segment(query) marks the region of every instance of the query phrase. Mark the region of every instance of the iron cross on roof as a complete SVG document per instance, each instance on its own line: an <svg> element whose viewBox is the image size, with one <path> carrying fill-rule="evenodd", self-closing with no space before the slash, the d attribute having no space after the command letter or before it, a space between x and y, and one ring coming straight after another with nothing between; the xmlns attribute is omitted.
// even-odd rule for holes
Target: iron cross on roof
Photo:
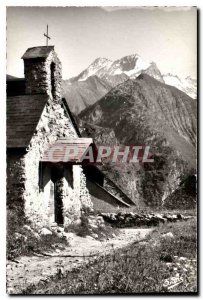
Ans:
<svg viewBox="0 0 203 300"><path fill-rule="evenodd" d="M45 38L46 36L46 46L48 46L48 40L51 39L48 34L48 24L47 26L47 33L46 34L44 33Z"/></svg>

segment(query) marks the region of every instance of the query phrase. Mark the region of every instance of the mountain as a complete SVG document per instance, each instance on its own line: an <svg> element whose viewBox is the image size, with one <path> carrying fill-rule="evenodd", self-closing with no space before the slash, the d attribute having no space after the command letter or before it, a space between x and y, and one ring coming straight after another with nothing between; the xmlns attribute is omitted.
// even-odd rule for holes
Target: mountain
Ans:
<svg viewBox="0 0 203 300"><path fill-rule="evenodd" d="M177 76L169 73L164 75L163 74L163 79L166 84L171 85L176 87L180 90L184 92L192 98L195 99L197 98L197 81L189 76L185 78L180 78Z"/></svg>
<svg viewBox="0 0 203 300"><path fill-rule="evenodd" d="M102 73L103 74L105 74L108 72L108 68L111 66L112 62L112 61L106 58L97 58L89 65L87 69L83 71L76 77L72 78L72 81L83 81L87 79L89 77L94 75L98 75L100 74L101 76L98 77L102 77Z"/></svg>
<svg viewBox="0 0 203 300"><path fill-rule="evenodd" d="M130 79L118 85L109 92L100 100L80 113L78 117L82 119L83 132L86 132L87 128L91 128L91 134L94 138L96 143L105 144L109 130L112 138L112 146L115 143L126 145L145 145L150 146L150 151L153 155L155 162L146 164L110 164L102 166L112 180L116 181L119 186L138 204L143 203L153 206L162 206L166 198L177 188L179 181L179 177L190 170L195 169L196 165L196 101L194 101L186 94L174 87L164 84L157 80L146 74L141 74L135 79ZM108 144L111 140L108 136Z"/></svg>
<svg viewBox="0 0 203 300"><path fill-rule="evenodd" d="M161 74L156 65L154 62L150 63L144 61L139 55L135 54L131 55L129 55L117 60L113 61L110 60L106 58L98 58L91 64L90 64L88 68L82 72L76 77L71 80L74 81L82 81L86 80L89 76L97 75L99 78L104 79L108 76L114 76L124 74L129 78L135 78L145 71L146 72L150 72L152 77L154 75L156 76L158 80L163 81Z"/></svg>
<svg viewBox="0 0 203 300"><path fill-rule="evenodd" d="M130 78L135 78L143 72L163 82L163 79L161 74L155 63L148 63L144 62L140 56L136 54L130 55L114 61L112 61L106 58L98 58L94 60L92 64L90 64L88 68L81 72L79 75L68 80L64 80L62 86L62 95L66 98L69 105L74 113L77 114L81 112L82 110L96 102L115 86L124 82Z"/></svg>
<svg viewBox="0 0 203 300"><path fill-rule="evenodd" d="M91 76L86 79L87 80L81 81L75 81L71 83L69 80L63 80L62 83L62 93L63 97L65 97L72 112L76 114L80 113L83 110L87 107L93 104L101 98L110 90L112 86L107 82L103 80L96 76Z"/></svg>
<svg viewBox="0 0 203 300"><path fill-rule="evenodd" d="M158 80L163 83L164 83L163 77L157 66L154 62L152 62L147 69L141 71L141 73L147 74L148 75Z"/></svg>
<svg viewBox="0 0 203 300"><path fill-rule="evenodd" d="M62 88L63 94L75 114L79 114L82 110L96 102L115 86L124 82L129 79L136 79L139 75L144 73L162 82L176 87L193 98L196 98L196 92L197 88L195 80L189 77L182 79L175 75L169 74L162 75L156 64L153 62L149 63L144 61L137 53L132 55L128 55L114 61L106 58L97 58L83 71L79 75L68 80L64 80ZM94 81L95 90L93 87L92 81Z"/></svg>

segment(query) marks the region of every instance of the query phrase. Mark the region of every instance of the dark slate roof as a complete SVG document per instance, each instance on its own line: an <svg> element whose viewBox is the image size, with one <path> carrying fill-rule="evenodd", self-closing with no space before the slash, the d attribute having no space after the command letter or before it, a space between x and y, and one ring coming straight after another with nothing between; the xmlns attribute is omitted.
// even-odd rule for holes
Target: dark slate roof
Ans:
<svg viewBox="0 0 203 300"><path fill-rule="evenodd" d="M22 96L8 97L7 100L7 148L22 148L27 147L32 137L38 123L43 110L48 99L48 95L20 95Z"/></svg>
<svg viewBox="0 0 203 300"><path fill-rule="evenodd" d="M7 79L6 84L7 91L7 95L8 97L13 96L21 95L25 95L25 79L23 78L17 78L15 79Z"/></svg>
<svg viewBox="0 0 203 300"><path fill-rule="evenodd" d="M50 53L50 52L54 50L54 46L40 46L36 47L28 48L25 53L22 57L22 59L28 59L43 58L47 58Z"/></svg>

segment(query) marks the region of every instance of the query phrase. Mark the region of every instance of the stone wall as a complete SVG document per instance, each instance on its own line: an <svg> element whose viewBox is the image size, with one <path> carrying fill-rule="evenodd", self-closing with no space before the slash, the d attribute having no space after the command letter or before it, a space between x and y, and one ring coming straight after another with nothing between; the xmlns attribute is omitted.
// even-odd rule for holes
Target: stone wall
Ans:
<svg viewBox="0 0 203 300"><path fill-rule="evenodd" d="M7 153L7 204L9 208L13 208L17 205L20 206L19 209L20 213L24 211L24 194L25 186L24 182L25 178L24 167L24 154L22 151L16 150L17 151L8 150Z"/></svg>
<svg viewBox="0 0 203 300"><path fill-rule="evenodd" d="M41 225L45 226L49 221L48 214L49 216L50 206L52 201L47 201L44 196L48 193L40 192L38 184L39 180L39 162L42 157L44 152L59 138L72 137L76 137L77 135L69 119L65 114L63 108L58 104L52 101L50 101L46 106L41 117L41 119L37 127L36 133L33 137L30 143L27 154L25 156L25 172L26 176L25 183L25 211L27 216L34 221L37 225L41 226ZM67 188L68 181L64 177L66 190L64 193L64 221L66 225L80 218L80 212L83 206L91 207L91 201L86 185L86 179L80 166L73 166L73 192L69 183L68 188Z"/></svg>
<svg viewBox="0 0 203 300"><path fill-rule="evenodd" d="M53 93L54 99L57 95L60 99L61 95L61 83L62 75L61 70L62 68L61 63L56 54L53 50L46 59L29 59L24 60L24 71L26 83L26 93L29 94L50 94L52 91L52 84L54 85L54 89ZM52 82L51 70L51 68L53 72L54 82ZM52 69L51 65L54 65L54 70Z"/></svg>
<svg viewBox="0 0 203 300"><path fill-rule="evenodd" d="M89 211L93 210L93 204L91 200L91 197L89 191L87 187L87 180L81 167L80 168L80 196L80 200L82 207L82 209L86 211L91 210Z"/></svg>

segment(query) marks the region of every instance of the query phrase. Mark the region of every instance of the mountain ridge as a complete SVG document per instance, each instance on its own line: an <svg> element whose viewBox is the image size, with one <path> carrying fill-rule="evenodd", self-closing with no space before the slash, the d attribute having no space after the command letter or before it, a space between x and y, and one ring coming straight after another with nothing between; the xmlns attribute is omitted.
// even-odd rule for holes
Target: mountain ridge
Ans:
<svg viewBox="0 0 203 300"><path fill-rule="evenodd" d="M189 76L187 78L181 79L176 75L173 75L169 73L162 75L155 62L146 62L142 59L140 55L136 54L131 54L115 60L114 61L107 58L101 57L97 58L84 70L77 76L64 81L63 88L63 92L64 96L66 96L68 104L71 106L72 100L72 96L69 100L69 94L67 90L70 90L70 84L75 91L74 96L78 104L75 111L73 106L73 112L77 114L90 105L102 98L105 94L105 92L108 92L117 85L129 79L136 79L139 75L143 73L147 74L163 83L170 84L168 85L174 86L181 90L190 96L194 99L196 98L196 81ZM94 76L97 87L95 90L95 95L92 89L89 85L88 78L94 77ZM85 91L83 97L81 97L81 90L79 87L79 82L82 88L82 81L85 86ZM103 82L102 84L107 88L105 89L101 88L101 80ZM91 90L87 93L88 88ZM79 102L81 103L79 106Z"/></svg>

